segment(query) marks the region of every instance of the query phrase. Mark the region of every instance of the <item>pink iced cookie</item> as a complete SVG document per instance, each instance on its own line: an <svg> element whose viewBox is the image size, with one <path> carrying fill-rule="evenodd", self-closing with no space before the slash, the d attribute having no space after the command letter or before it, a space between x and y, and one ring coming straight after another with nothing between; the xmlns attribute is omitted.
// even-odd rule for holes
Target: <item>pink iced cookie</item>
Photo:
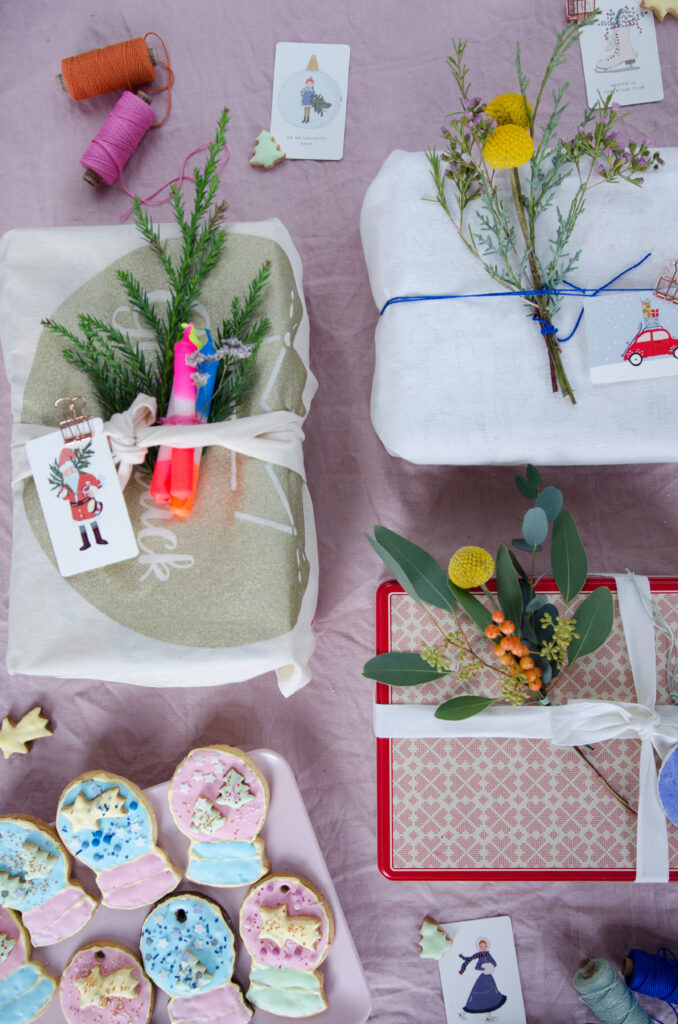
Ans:
<svg viewBox="0 0 678 1024"><path fill-rule="evenodd" d="M28 1024L40 1016L54 997L56 990L56 982L40 965L30 960L31 949L27 934L17 914L5 907L0 906L0 1020L5 1024Z"/></svg>
<svg viewBox="0 0 678 1024"><path fill-rule="evenodd" d="M299 1018L322 1012L327 1006L321 973L316 969L328 955L334 932L332 913L322 895L311 883L294 875L279 874L267 876L251 888L241 907L240 918L240 934L252 960L248 1000L256 1006L281 1016Z"/></svg>
<svg viewBox="0 0 678 1024"><path fill-rule="evenodd" d="M235 886L252 883L264 875L269 867L264 852L263 841L257 836L264 823L269 801L269 789L265 778L253 760L241 750L227 746L212 746L193 750L177 767L170 786L169 797L171 811L178 827L191 841L186 876L194 881L216 886Z"/></svg>
<svg viewBox="0 0 678 1024"><path fill-rule="evenodd" d="M334 927L331 912L321 893L307 881L294 875L279 874L267 876L251 888L242 905L240 915L240 933L246 947L254 960L265 966L281 966L302 970L313 970L327 957L333 937Z"/></svg>
<svg viewBox="0 0 678 1024"><path fill-rule="evenodd" d="M127 949L114 943L106 942L90 944L80 949L71 959L65 968L60 981L59 990L62 1009L67 1024L148 1024L152 1012L154 1000L153 988L138 959Z"/></svg>

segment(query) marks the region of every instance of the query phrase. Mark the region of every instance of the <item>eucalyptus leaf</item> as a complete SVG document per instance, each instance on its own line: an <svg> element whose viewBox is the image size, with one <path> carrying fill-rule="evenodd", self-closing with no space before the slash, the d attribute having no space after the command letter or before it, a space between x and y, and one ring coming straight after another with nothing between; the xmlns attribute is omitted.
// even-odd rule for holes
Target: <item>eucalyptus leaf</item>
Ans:
<svg viewBox="0 0 678 1024"><path fill-rule="evenodd" d="M516 549L527 552L532 553L533 549L532 545L528 544L523 538L514 538L511 543ZM539 543L534 550L539 551L543 550L543 546Z"/></svg>
<svg viewBox="0 0 678 1024"><path fill-rule="evenodd" d="M520 562L515 554L509 550L509 555L519 577L521 581L529 583L529 577L527 573L522 566Z"/></svg>
<svg viewBox="0 0 678 1024"><path fill-rule="evenodd" d="M531 485L525 477L519 476L515 476L515 482L517 487L522 496L530 500L537 497L538 492L537 488Z"/></svg>
<svg viewBox="0 0 678 1024"><path fill-rule="evenodd" d="M439 706L434 713L436 718L449 721L460 721L477 715L495 701L491 698L474 695L466 695L449 699Z"/></svg>
<svg viewBox="0 0 678 1024"><path fill-rule="evenodd" d="M387 652L371 659L363 666L363 676L392 686L415 686L441 678L449 673L448 671L435 669L428 665L417 652Z"/></svg>
<svg viewBox="0 0 678 1024"><path fill-rule="evenodd" d="M591 653L601 647L608 638L612 628L614 617L612 594L607 587L599 587L588 595L574 613L575 625L575 630L579 637L572 640L568 648L568 664L572 665L574 661Z"/></svg>
<svg viewBox="0 0 678 1024"><path fill-rule="evenodd" d="M568 510L563 508L554 521L551 544L551 568L556 585L567 605L578 594L585 582L588 570L587 556L574 521Z"/></svg>
<svg viewBox="0 0 678 1024"><path fill-rule="evenodd" d="M548 518L549 522L553 522L560 512L563 506L563 496L560 490L552 486L548 486L541 491L538 495L535 502L535 506L543 510Z"/></svg>
<svg viewBox="0 0 678 1024"><path fill-rule="evenodd" d="M520 624L523 610L523 600L518 578L507 548L502 544L499 548L496 561L497 594L500 606L506 618L514 622L517 628Z"/></svg>
<svg viewBox="0 0 678 1024"><path fill-rule="evenodd" d="M554 627L549 625L542 625L542 620L547 612L555 623L559 614L558 610L554 605L547 602L534 616L535 629L537 636L537 641L540 649L544 643L550 642L553 639Z"/></svg>
<svg viewBox="0 0 678 1024"><path fill-rule="evenodd" d="M454 598L447 585L447 574L433 557L421 548L382 526L374 525L375 538L368 536L368 540L404 589L419 604L426 603L453 613L456 606Z"/></svg>
<svg viewBox="0 0 678 1024"><path fill-rule="evenodd" d="M527 479L530 485L536 488L539 488L541 481L541 475L534 465L528 464L526 468L526 473Z"/></svg>
<svg viewBox="0 0 678 1024"><path fill-rule="evenodd" d="M527 510L523 518L522 531L523 538L531 549L535 548L543 542L548 536L549 522L545 511L537 506Z"/></svg>
<svg viewBox="0 0 678 1024"><path fill-rule="evenodd" d="M492 622L491 611L475 597L472 593L459 587L448 579L448 585L452 593L461 607L479 628L484 631L485 627Z"/></svg>

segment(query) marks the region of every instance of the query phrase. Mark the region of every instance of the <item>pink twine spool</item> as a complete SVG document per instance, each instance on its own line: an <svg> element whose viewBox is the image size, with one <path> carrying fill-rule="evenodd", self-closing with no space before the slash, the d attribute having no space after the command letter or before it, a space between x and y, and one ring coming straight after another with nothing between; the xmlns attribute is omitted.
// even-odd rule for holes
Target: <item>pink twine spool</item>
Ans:
<svg viewBox="0 0 678 1024"><path fill-rule="evenodd" d="M83 167L96 173L102 181L109 185L116 181L126 163L152 125L155 115L151 107L139 97L128 91L124 91L99 132L92 141L80 161Z"/></svg>

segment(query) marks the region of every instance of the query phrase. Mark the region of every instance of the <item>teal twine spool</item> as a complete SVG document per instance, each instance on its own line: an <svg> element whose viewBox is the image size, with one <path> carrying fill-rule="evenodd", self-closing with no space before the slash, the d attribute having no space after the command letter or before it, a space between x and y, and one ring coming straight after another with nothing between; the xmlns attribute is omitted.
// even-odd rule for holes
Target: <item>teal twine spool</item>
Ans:
<svg viewBox="0 0 678 1024"><path fill-rule="evenodd" d="M603 1024L651 1024L651 1018L640 1006L622 978L605 959L597 958L593 960L596 970L590 977L586 977L580 968L576 973L573 980L574 986L580 997L596 1015Z"/></svg>

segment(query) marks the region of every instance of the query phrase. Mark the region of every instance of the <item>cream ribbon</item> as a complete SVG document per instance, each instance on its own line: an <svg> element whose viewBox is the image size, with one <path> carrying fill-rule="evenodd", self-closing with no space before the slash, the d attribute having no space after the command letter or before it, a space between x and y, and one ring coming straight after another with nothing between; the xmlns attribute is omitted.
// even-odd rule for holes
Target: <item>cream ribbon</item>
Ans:
<svg viewBox="0 0 678 1024"><path fill-rule="evenodd" d="M663 760L670 749L678 743L678 707L674 705L656 707L656 663L654 625L647 610L651 607L649 582L647 577L615 576L618 601L638 700L637 704L615 701L573 700L566 705L551 707L513 707L491 706L475 717L458 722L445 722L435 718L433 705L374 705L375 734L380 737L465 738L469 737L548 739L556 745L569 746L591 744L617 738L639 738L641 742L639 774L636 873L637 882L666 882L669 877L667 820L657 793L657 775L653 747Z"/></svg>
<svg viewBox="0 0 678 1024"><path fill-rule="evenodd" d="M268 412L263 414L202 424L169 424L153 426L156 414L156 403L154 398L140 393L126 412L116 414L104 424L103 434L109 438L114 459L119 464L118 475L123 489L128 481L134 465L142 463L149 447L163 444L178 448L193 448L211 445L217 445L241 454L293 470L305 479L302 445L303 437L302 418L296 414L285 410ZM54 427L18 423L14 425L12 441L13 485L30 476L31 472L24 446L28 440L54 431Z"/></svg>

